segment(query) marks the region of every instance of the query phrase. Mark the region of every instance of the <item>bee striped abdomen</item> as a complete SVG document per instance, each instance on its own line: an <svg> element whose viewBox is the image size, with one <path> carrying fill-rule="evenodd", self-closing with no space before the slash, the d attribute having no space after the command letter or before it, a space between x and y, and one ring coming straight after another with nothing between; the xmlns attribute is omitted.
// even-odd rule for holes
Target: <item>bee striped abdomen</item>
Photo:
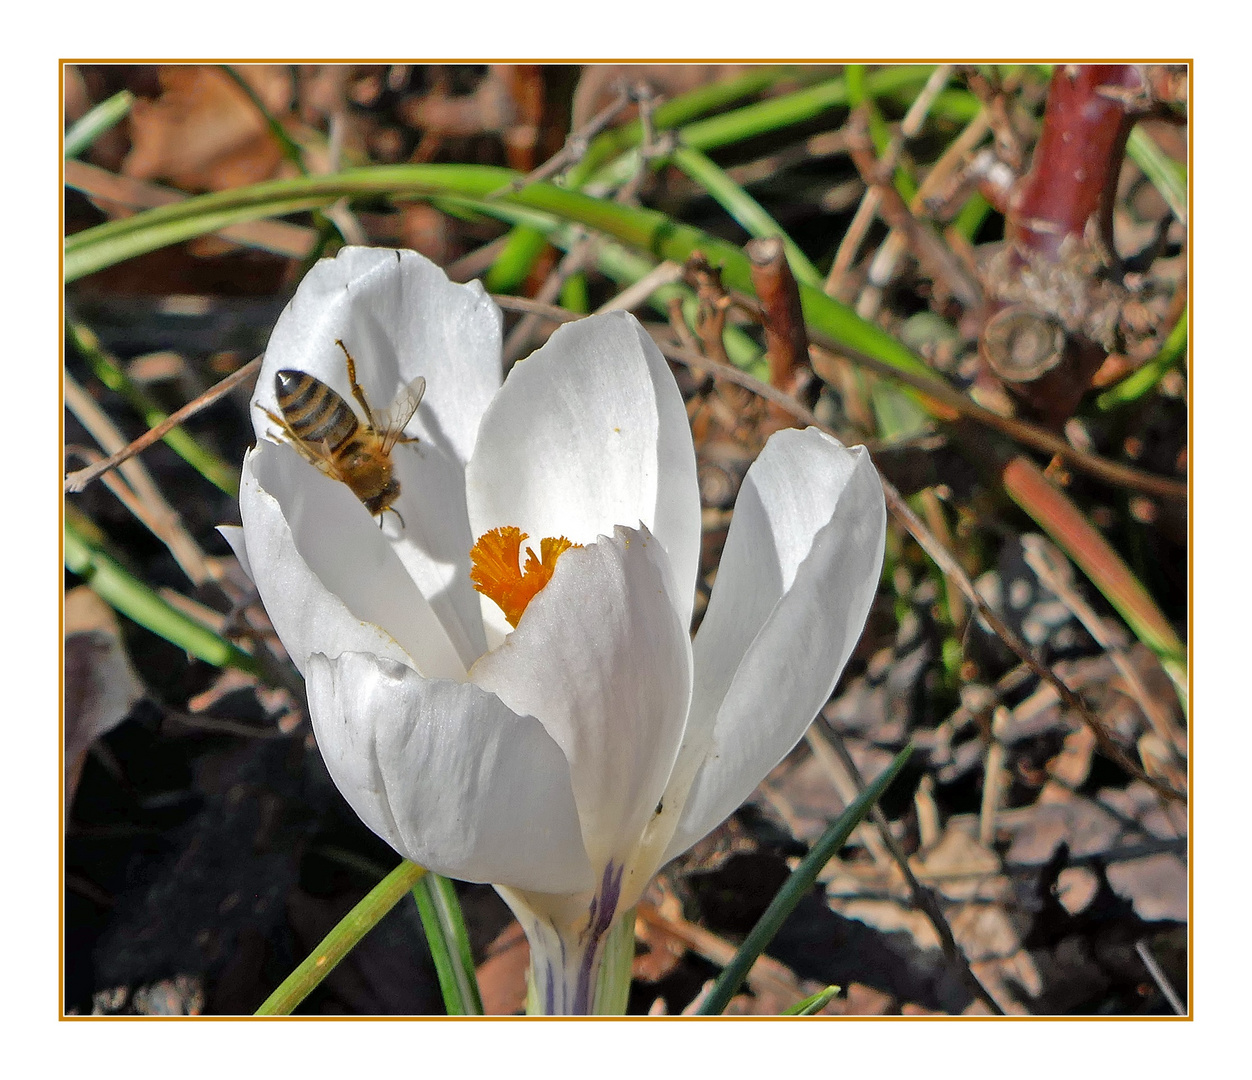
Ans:
<svg viewBox="0 0 1252 1080"><path fill-rule="evenodd" d="M358 434L359 422L354 412L343 398L323 382L303 372L287 369L278 371L275 377L275 389L280 410L293 435L309 444L326 447L331 454L336 454Z"/></svg>

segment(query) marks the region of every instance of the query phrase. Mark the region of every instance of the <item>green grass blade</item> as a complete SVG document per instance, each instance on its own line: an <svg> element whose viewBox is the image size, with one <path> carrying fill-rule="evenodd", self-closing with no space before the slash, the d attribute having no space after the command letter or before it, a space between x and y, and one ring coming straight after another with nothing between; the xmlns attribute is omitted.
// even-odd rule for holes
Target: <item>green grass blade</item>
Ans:
<svg viewBox="0 0 1252 1080"><path fill-rule="evenodd" d="M1185 225L1188 220L1187 197L1187 167L1165 154L1141 125L1132 129L1127 142L1127 153L1164 198L1176 218Z"/></svg>
<svg viewBox="0 0 1252 1080"><path fill-rule="evenodd" d="M687 125L680 132L683 144L703 150L715 149L811 120L832 109L848 106L850 102L846 78L841 76L789 95L784 95ZM866 91L873 96L888 96L924 85L933 70L933 65L904 65L883 68L867 74Z"/></svg>
<svg viewBox="0 0 1252 1080"><path fill-rule="evenodd" d="M669 160L701 186L752 236L758 238L778 235L781 239L792 271L798 281L820 289L824 279L803 252L761 205L706 155L693 147L677 147Z"/></svg>
<svg viewBox="0 0 1252 1080"><path fill-rule="evenodd" d="M76 351L85 359L100 382L121 396L143 419L150 429L163 422L168 417L125 373L101 347L97 337L90 329L67 319L67 334ZM239 471L202 445L183 427L174 427L162 439L198 472L226 494L237 497Z"/></svg>
<svg viewBox="0 0 1252 1080"><path fill-rule="evenodd" d="M836 986L829 986L821 991L802 1000L784 1011L782 1015L789 1016L808 1016L818 1014L838 993L840 988Z"/></svg>
<svg viewBox="0 0 1252 1080"><path fill-rule="evenodd" d="M713 150L813 120L829 110L849 106L848 84L842 75L790 94L783 95L685 125L678 132L682 144L703 151ZM915 93L928 79L934 67L927 65L898 65L869 72L866 81L867 92L873 96L896 97L902 94ZM611 186L623 182L638 166L638 154L625 154L615 162L606 165L586 182L588 187Z"/></svg>
<svg viewBox="0 0 1252 1080"><path fill-rule="evenodd" d="M335 200L322 196L307 196L302 198L270 199L250 204L215 206L199 204L199 199L192 199L100 225L67 238L63 266L64 280L67 284L82 277L141 254L234 225L262 218L277 217L326 206ZM191 214L170 214L150 219L147 215L197 202ZM220 194L232 195L249 189L233 189ZM135 219L142 216L146 220L136 224Z"/></svg>
<svg viewBox="0 0 1252 1080"><path fill-rule="evenodd" d="M897 755L891 764L825 831L788 879L716 982L698 1012L702 1015L720 1015L743 982L752 966L778 932L786 918L816 881L820 871L844 844L853 831L895 779L912 754L913 748L909 745Z"/></svg>
<svg viewBox="0 0 1252 1080"><path fill-rule="evenodd" d="M539 256L547 245L547 239L542 229L525 225L518 225L510 233L503 249L484 277L484 286L491 292L507 293L514 292L523 284Z"/></svg>
<svg viewBox="0 0 1252 1080"><path fill-rule="evenodd" d="M129 90L122 90L95 106L70 127L64 138L64 158L76 158L85 151L105 132L113 127L127 116L135 100L134 96Z"/></svg>
<svg viewBox="0 0 1252 1080"><path fill-rule="evenodd" d="M864 65L848 65L847 72L850 103L853 107L863 106L866 112L868 131L877 156L882 157L888 149L892 138L889 126L874 102L874 98L868 87ZM897 165L893 171L893 184L906 204L911 204L917 193L917 184L902 165Z"/></svg>
<svg viewBox="0 0 1252 1080"><path fill-rule="evenodd" d="M654 129L661 131L677 128L701 116L767 89L792 73L787 67L767 67L753 69L736 78L696 88L659 105L653 113L652 121ZM596 136L591 142L585 155L569 172L566 183L571 188L581 187L597 169L612 159L640 145L643 139L643 127L638 119ZM806 73L793 73L802 78Z"/></svg>
<svg viewBox="0 0 1252 1080"><path fill-rule="evenodd" d="M257 1016L288 1016L347 954L417 883L426 872L424 868L406 860L389 874L336 925L313 952L297 967L256 1011Z"/></svg>
<svg viewBox="0 0 1252 1080"><path fill-rule="evenodd" d="M661 104L653 113L652 123L655 130L672 129L708 112L766 89L787 75L788 68L764 67L754 69L734 79L701 87ZM643 127L637 119L598 135L592 140L583 157L570 168L562 184L573 189L581 188L597 167L642 143ZM533 233L526 237L516 236L529 231L518 227L510 237L506 249L488 273L485 286L492 292L514 292L529 274L542 247L535 247Z"/></svg>
<svg viewBox="0 0 1252 1080"><path fill-rule="evenodd" d="M485 200L515 176L510 170L487 166L438 165L400 165L355 169L328 176L280 180L192 198L99 226L70 237L66 243L66 280L126 258L234 223L329 203L341 197L385 195L428 198L453 194ZM738 247L649 209L625 206L546 183L535 183L516 193L494 200L500 205L531 209L604 232L629 246L658 258L683 262L697 248L722 267L723 280L729 287L752 293L749 260ZM805 319L814 335L861 352L934 383L941 392L950 388L923 361L883 329L858 317L854 311L811 286L800 286Z"/></svg>
<svg viewBox="0 0 1252 1080"><path fill-rule="evenodd" d="M978 231L991 212L992 208L990 204L981 193L975 191L965 203L952 221L952 228L968 241L972 242Z"/></svg>
<svg viewBox="0 0 1252 1080"><path fill-rule="evenodd" d="M440 875L429 873L418 880L412 890L435 965L445 1007L449 1016L482 1015L483 1008L474 968L468 935L453 883Z"/></svg>
<svg viewBox="0 0 1252 1080"><path fill-rule="evenodd" d="M459 197L446 197L438 200L439 204L450 209L492 216L511 224L525 224L544 234L557 247L568 252L580 239L580 234L557 217L509 205ZM598 270L623 288L632 285L656 268L656 262L606 238L596 248L596 262ZM740 327L728 324L724 332L724 342L728 357L734 365L765 382L770 376L761 347ZM684 285L672 284L660 287L652 293L648 303L661 315L666 317L670 299L675 296L682 301L688 324L693 327L697 302L693 292ZM579 310L562 300L563 305L570 310Z"/></svg>
<svg viewBox="0 0 1252 1080"><path fill-rule="evenodd" d="M90 543L67 516L64 526L64 563L67 569L78 575L108 604L137 623L200 659L219 667L232 667L256 674L260 673L255 660L232 643L175 608L145 584L134 577L110 556Z"/></svg>

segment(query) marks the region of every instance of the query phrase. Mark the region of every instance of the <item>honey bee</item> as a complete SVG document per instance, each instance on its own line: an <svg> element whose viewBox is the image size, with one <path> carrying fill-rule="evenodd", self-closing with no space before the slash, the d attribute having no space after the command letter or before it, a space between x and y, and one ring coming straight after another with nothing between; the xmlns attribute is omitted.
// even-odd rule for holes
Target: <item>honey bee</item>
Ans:
<svg viewBox="0 0 1252 1080"><path fill-rule="evenodd" d="M400 492L400 483L393 473L392 450L399 443L418 442L417 438L404 435L403 430L417 410L427 383L421 375L408 383L386 414L376 418L357 379L354 359L340 339L335 342L344 353L352 396L360 403L366 418L363 424L349 403L329 386L313 376L291 368L277 371L274 386L281 416L258 404L267 417L279 426L287 441L306 459L326 475L347 485L381 526L382 515L389 510L400 516L392 506Z"/></svg>

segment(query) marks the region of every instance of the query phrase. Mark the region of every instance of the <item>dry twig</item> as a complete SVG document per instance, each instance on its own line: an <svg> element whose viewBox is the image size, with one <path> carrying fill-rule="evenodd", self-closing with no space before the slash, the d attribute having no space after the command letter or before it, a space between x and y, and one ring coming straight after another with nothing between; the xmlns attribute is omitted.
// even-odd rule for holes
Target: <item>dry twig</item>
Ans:
<svg viewBox="0 0 1252 1080"><path fill-rule="evenodd" d="M219 382L168 417L164 421L109 457L88 467L68 474L64 483L64 490L68 493L81 492L87 485L107 471L117 467L165 436L169 431L248 380L258 372L263 357L263 353Z"/></svg>

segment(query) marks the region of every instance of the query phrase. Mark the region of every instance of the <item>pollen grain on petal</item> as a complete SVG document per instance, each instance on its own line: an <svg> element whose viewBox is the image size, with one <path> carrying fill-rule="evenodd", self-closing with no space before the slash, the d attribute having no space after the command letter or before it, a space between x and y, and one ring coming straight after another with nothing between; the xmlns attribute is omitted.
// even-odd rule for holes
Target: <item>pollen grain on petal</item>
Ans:
<svg viewBox="0 0 1252 1080"><path fill-rule="evenodd" d="M559 556L571 547L578 547L565 537L543 538L540 543L540 555L536 556L532 548L527 547L525 567L520 566L521 542L529 537L515 526L505 526L489 531L479 538L471 550L471 579L476 590L487 596L499 606L510 624L516 627L529 602L551 579Z"/></svg>

